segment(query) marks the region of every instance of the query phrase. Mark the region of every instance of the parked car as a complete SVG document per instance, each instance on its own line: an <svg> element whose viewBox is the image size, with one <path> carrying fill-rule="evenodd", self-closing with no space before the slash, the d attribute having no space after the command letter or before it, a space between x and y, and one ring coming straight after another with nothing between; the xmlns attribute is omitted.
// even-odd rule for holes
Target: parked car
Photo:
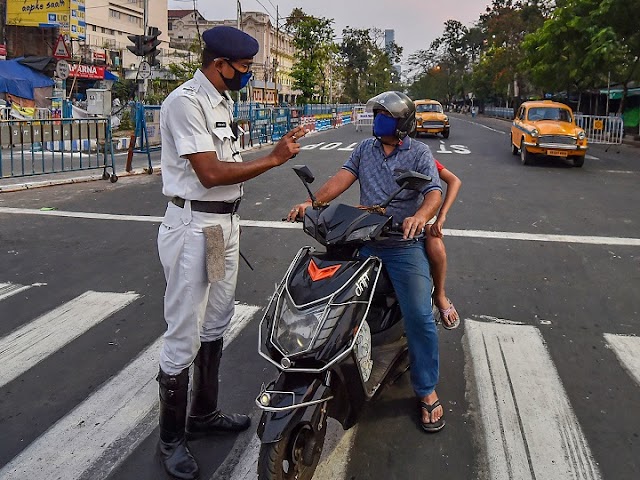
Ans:
<svg viewBox="0 0 640 480"><path fill-rule="evenodd" d="M436 134L440 133L445 138L449 138L450 129L449 120L446 114L444 114L443 107L438 101L426 99L424 100L417 100L414 102L416 109L416 135L423 133Z"/></svg>
<svg viewBox="0 0 640 480"><path fill-rule="evenodd" d="M522 164L527 165L533 164L535 160L535 155L544 155L555 158L570 159L575 167L582 167L588 147L586 134L584 130L576 125L575 118L570 107L561 103L547 100L543 101L528 101L523 103L518 110L512 125L510 138L511 148L514 155L520 154Z"/></svg>

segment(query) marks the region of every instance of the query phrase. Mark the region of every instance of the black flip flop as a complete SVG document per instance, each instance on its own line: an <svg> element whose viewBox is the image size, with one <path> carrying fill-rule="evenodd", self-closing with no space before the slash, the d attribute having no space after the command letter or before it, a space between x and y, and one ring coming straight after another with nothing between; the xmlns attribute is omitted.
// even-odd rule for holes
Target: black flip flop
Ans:
<svg viewBox="0 0 640 480"><path fill-rule="evenodd" d="M444 409L443 414L437 422L427 422L429 423L422 422L422 415L420 416L422 429L426 432L430 433L434 433L438 432L443 429L446 423L444 419ZM428 404L422 401L420 403L420 408L425 410L429 413L429 418L431 421L431 415L434 410L439 406L441 406L440 401L436 400L433 404Z"/></svg>

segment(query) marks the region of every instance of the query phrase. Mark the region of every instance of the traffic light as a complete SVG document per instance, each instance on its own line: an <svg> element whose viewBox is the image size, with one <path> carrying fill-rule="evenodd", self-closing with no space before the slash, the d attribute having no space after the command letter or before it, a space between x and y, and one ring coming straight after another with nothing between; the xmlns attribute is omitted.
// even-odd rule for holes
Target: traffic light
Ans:
<svg viewBox="0 0 640 480"><path fill-rule="evenodd" d="M161 42L158 38L161 33L157 27L149 27L148 31L149 35L128 35L129 40L134 44L132 45L128 45L127 49L135 55L139 57L146 57L148 62L152 66L159 66L160 62L157 58L160 52L157 47Z"/></svg>
<svg viewBox="0 0 640 480"><path fill-rule="evenodd" d="M157 47L161 42L158 38L161 33L157 27L149 27L149 35L144 36L142 42L142 56L148 57L147 58L148 63L152 66L159 66L160 64L159 60L156 58L160 52Z"/></svg>
<svg viewBox="0 0 640 480"><path fill-rule="evenodd" d="M142 49L143 36L139 35L128 35L128 39L133 43L133 45L127 45L127 49L137 56L143 56Z"/></svg>

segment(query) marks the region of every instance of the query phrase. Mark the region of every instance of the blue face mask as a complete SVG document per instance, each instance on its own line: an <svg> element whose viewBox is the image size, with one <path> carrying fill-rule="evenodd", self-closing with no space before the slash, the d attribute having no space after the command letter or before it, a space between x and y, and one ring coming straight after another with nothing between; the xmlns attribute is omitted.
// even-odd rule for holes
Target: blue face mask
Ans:
<svg viewBox="0 0 640 480"><path fill-rule="evenodd" d="M374 135L378 137L391 136L395 136L397 128L398 123L398 119L393 118L383 114L377 114L374 118L373 127L373 131Z"/></svg>
<svg viewBox="0 0 640 480"><path fill-rule="evenodd" d="M238 91L245 87L251 78L253 73L250 71L243 73L238 70L227 59L227 62L231 67L234 71L234 76L230 79L225 77L221 74L222 77L226 85L229 90L234 91Z"/></svg>

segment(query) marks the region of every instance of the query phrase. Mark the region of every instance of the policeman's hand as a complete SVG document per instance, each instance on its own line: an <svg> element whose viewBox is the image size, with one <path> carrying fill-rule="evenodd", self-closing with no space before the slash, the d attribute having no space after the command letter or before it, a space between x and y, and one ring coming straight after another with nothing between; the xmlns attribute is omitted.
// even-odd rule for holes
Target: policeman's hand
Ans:
<svg viewBox="0 0 640 480"><path fill-rule="evenodd" d="M296 141L307 133L303 126L299 126L285 134L278 142L271 153L271 155L276 163L276 165L282 165L300 152L300 144Z"/></svg>
<svg viewBox="0 0 640 480"><path fill-rule="evenodd" d="M313 206L310 200L294 206L290 211L287 216L286 220L290 222L295 222L297 218L303 218L305 213L306 208Z"/></svg>
<svg viewBox="0 0 640 480"><path fill-rule="evenodd" d="M403 221L403 239L412 239L416 235L422 233L424 226L428 220L420 216L414 216L408 217Z"/></svg>

